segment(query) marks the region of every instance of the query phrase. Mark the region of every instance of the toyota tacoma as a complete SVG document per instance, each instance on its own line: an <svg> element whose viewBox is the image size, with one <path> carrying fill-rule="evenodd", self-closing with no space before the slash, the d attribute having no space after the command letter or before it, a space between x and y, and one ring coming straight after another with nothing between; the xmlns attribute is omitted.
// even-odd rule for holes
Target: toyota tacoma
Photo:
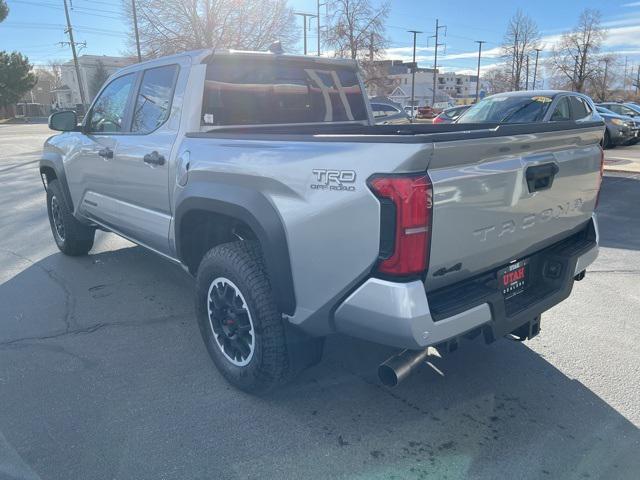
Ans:
<svg viewBox="0 0 640 480"><path fill-rule="evenodd" d="M49 119L50 128L64 132L47 140L39 164L54 241L65 255L85 255L91 250L96 229L114 232L182 266L195 277L196 319L212 361L228 381L244 391L261 392L275 387L321 358L324 336L337 332L398 348L401 352L379 368L382 382L396 384L434 349L452 352L462 338L482 336L488 343L505 336L525 341L540 332L540 314L568 297L576 280L581 280L598 253L598 230L594 213L601 183L603 156L599 143L605 128L592 103L587 102L589 116L542 123L512 123L376 125L355 61L255 52L208 50L185 53L129 66L114 74L101 89L80 125L73 111L56 112ZM550 98L531 94L531 104L543 110L557 108Z"/></svg>

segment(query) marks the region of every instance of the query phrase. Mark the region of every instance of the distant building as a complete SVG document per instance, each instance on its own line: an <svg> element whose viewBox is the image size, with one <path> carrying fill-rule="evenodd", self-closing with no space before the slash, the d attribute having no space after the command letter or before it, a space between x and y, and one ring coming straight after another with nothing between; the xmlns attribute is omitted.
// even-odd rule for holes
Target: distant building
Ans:
<svg viewBox="0 0 640 480"><path fill-rule="evenodd" d="M379 81L373 86L368 86L369 96L385 95L404 106L410 105L411 101L412 73L412 67L416 66L415 77L414 103L418 106L431 105L433 101L434 79L434 68L421 68L411 62L406 62L394 60L376 61L380 76L384 70L387 82ZM436 103L447 103L451 104L468 103L471 98L475 98L477 76L473 75L458 74L454 72L441 72L436 69L436 92L435 99Z"/></svg>
<svg viewBox="0 0 640 480"><path fill-rule="evenodd" d="M87 103L91 102L96 92L92 92L93 81L102 64L108 76L122 68L135 62L134 58L92 55L81 55L78 59L81 80L84 88L85 96ZM59 109L73 108L82 103L74 63L73 61L69 61L61 65L61 86L53 90L54 97L54 105Z"/></svg>

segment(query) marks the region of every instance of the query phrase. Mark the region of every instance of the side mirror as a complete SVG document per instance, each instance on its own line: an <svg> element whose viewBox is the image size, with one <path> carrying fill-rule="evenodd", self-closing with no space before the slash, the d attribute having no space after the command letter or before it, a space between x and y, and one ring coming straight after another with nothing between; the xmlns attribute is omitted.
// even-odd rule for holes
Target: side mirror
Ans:
<svg viewBox="0 0 640 480"><path fill-rule="evenodd" d="M53 130L66 132L67 131L73 131L77 130L78 122L77 117L75 112L71 111L62 111L54 113L49 116L48 123L49 128Z"/></svg>

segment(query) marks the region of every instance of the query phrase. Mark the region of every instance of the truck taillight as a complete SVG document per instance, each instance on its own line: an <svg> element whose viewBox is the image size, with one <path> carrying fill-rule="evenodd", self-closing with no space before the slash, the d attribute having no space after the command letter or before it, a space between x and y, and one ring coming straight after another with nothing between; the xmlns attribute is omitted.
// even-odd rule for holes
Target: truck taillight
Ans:
<svg viewBox="0 0 640 480"><path fill-rule="evenodd" d="M600 174L599 179L598 190L596 198L596 201L594 209L598 207L603 178L604 172L604 157L605 155L603 150L601 146L600 148L601 157L600 160Z"/></svg>
<svg viewBox="0 0 640 480"><path fill-rule="evenodd" d="M368 183L371 190L381 200L383 215L387 215L386 220L382 218L381 229L394 228L394 236L389 235L390 232L381 231L381 238L393 243L384 247L381 240L381 260L377 268L380 273L394 277L419 275L425 272L428 266L431 235L433 190L431 181L426 173L417 174L377 175L370 178Z"/></svg>

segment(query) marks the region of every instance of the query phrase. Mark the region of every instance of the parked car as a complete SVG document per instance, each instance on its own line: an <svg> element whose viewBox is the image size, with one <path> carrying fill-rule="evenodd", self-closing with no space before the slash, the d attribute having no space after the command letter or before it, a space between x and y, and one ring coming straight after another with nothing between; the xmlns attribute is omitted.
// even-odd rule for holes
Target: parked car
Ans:
<svg viewBox="0 0 640 480"><path fill-rule="evenodd" d="M640 123L637 123L632 117L620 115L599 105L596 105L596 110L605 121L606 128L602 143L603 148L612 148L618 145L622 145L627 144L629 145L638 143L638 133L640 129Z"/></svg>
<svg viewBox="0 0 640 480"><path fill-rule="evenodd" d="M456 124L483 123L502 123L561 122L589 122L602 121L591 99L584 95L572 92L551 90L542 90L538 91L522 91L502 93L487 97L471 107L458 118Z"/></svg>
<svg viewBox="0 0 640 480"><path fill-rule="evenodd" d="M395 106L383 103L371 103L371 106L374 118L375 124L401 124L410 122L410 117L406 112Z"/></svg>
<svg viewBox="0 0 640 480"><path fill-rule="evenodd" d="M640 116L640 107L634 103L605 102L602 102L597 104L617 114L622 115L633 117L637 117Z"/></svg>
<svg viewBox="0 0 640 480"><path fill-rule="evenodd" d="M567 298L598 254L596 208L602 176L603 155L599 143L605 125L600 117L574 119L567 106L567 122L512 125L374 125L356 61L315 57L206 49L131 65L113 74L95 98L83 123L78 126L75 112L57 112L49 118L49 127L64 132L46 140L39 165L53 238L60 251L71 256L86 255L92 248L96 228L114 232L180 265L194 276L195 312L199 329L213 362L230 383L245 391L260 392L273 388L321 359L324 337L336 331L403 350L379 367L381 382L395 385L436 348L442 353L456 350L461 339L480 336L490 343L508 334L523 341L539 334L542 313ZM310 88L291 88L292 77ZM555 99L532 101L554 107ZM492 102L475 106L494 111ZM514 106L508 96L498 104ZM531 111L522 102L516 109Z"/></svg>
<svg viewBox="0 0 640 480"><path fill-rule="evenodd" d="M446 109L434 118L433 122L434 124L441 123L452 123L459 118L460 115L470 108L471 105L462 105Z"/></svg>
<svg viewBox="0 0 640 480"><path fill-rule="evenodd" d="M417 118L418 108L420 107L416 106L405 106L404 109L405 112L411 117Z"/></svg>
<svg viewBox="0 0 640 480"><path fill-rule="evenodd" d="M422 119L429 119L433 118L438 115L441 111L430 106L423 106L418 108L417 114L417 118Z"/></svg>

